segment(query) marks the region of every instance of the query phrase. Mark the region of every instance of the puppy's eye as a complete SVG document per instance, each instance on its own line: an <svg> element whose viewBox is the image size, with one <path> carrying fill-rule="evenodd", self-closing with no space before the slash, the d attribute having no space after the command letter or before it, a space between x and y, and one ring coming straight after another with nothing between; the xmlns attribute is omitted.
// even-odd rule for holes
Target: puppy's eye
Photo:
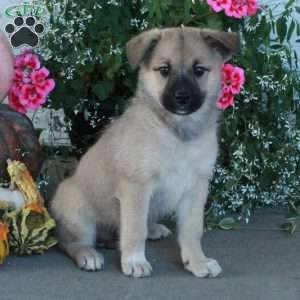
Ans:
<svg viewBox="0 0 300 300"><path fill-rule="evenodd" d="M204 73L208 71L208 69L200 65L195 65L194 68L194 70L193 70L196 77L201 77L205 74Z"/></svg>
<svg viewBox="0 0 300 300"><path fill-rule="evenodd" d="M160 73L163 77L167 77L169 75L170 71L170 67L166 65L164 66L162 66L158 68L158 69Z"/></svg>

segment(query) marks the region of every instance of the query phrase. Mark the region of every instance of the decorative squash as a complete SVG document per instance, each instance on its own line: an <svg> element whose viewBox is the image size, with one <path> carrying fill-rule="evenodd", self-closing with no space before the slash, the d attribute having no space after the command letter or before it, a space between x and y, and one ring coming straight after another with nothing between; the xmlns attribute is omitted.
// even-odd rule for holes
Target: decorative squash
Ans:
<svg viewBox="0 0 300 300"><path fill-rule="evenodd" d="M43 205L44 201L38 189L36 184L33 180L25 165L19 161L14 161L8 160L8 172L11 178L11 182L18 188L24 200L23 206L17 208L6 200L2 201L0 200L0 265L9 253L9 249L13 253L21 255L40 254L58 243L54 236L55 221L49 214L45 206ZM5 199L5 194L3 195Z"/></svg>
<svg viewBox="0 0 300 300"><path fill-rule="evenodd" d="M8 224L9 232L9 245L12 252L19 255L43 254L47 250L57 244L57 241L54 236L54 230L56 225L54 219L49 214L45 208L40 207L36 204L32 204L19 210L13 210L6 213L4 218L6 223Z"/></svg>
<svg viewBox="0 0 300 300"><path fill-rule="evenodd" d="M39 142L33 126L29 118L28 117L9 108L9 106L4 104L0 104L0 182L9 182L9 177L7 173L7 161L8 159L21 161L26 165L33 178L36 178L40 171L42 160L41 150Z"/></svg>

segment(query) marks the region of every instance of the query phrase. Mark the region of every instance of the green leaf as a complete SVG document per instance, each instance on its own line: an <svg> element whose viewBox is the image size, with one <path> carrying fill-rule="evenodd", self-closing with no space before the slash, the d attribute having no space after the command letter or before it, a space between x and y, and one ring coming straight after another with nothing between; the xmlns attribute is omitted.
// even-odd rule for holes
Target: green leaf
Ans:
<svg viewBox="0 0 300 300"><path fill-rule="evenodd" d="M207 17L207 26L212 29L220 30L222 27L222 21L220 17L216 14L214 14Z"/></svg>
<svg viewBox="0 0 300 300"><path fill-rule="evenodd" d="M297 223L293 222L291 225L290 233L291 235L295 233L297 227Z"/></svg>
<svg viewBox="0 0 300 300"><path fill-rule="evenodd" d="M103 81L103 82L95 84L92 89L94 94L101 100L104 100L109 96L113 89L113 83L110 81Z"/></svg>
<svg viewBox="0 0 300 300"><path fill-rule="evenodd" d="M300 6L296 6L295 9L299 14L300 12Z"/></svg>
<svg viewBox="0 0 300 300"><path fill-rule="evenodd" d="M284 48L284 45L280 44L274 44L270 46L271 49L275 49L276 50Z"/></svg>
<svg viewBox="0 0 300 300"><path fill-rule="evenodd" d="M300 213L298 210L300 209L295 205L296 204L292 201L291 200L288 204L289 211L292 213L293 213L297 215L299 213Z"/></svg>
<svg viewBox="0 0 300 300"><path fill-rule="evenodd" d="M276 24L277 32L278 36L280 40L280 42L283 42L286 37L287 29L286 19L282 17L280 18L279 18Z"/></svg>
<svg viewBox="0 0 300 300"><path fill-rule="evenodd" d="M227 218L223 218L218 224L218 227L221 229L226 230L230 230L234 228L235 223L235 219L231 217L225 217Z"/></svg>
<svg viewBox="0 0 300 300"><path fill-rule="evenodd" d="M298 37L300 34L300 25L297 21L297 30L296 30Z"/></svg>
<svg viewBox="0 0 300 300"><path fill-rule="evenodd" d="M286 219L287 221L292 222L296 222L300 220L300 215L298 216L290 217Z"/></svg>
<svg viewBox="0 0 300 300"><path fill-rule="evenodd" d="M291 235L295 233L297 227L297 223L295 222L287 222L282 225L281 226L282 229L286 231L290 234L291 234Z"/></svg>
<svg viewBox="0 0 300 300"><path fill-rule="evenodd" d="M299 60L298 55L296 50L292 51L294 52L295 62L296 60L296 66L298 63L298 58Z"/></svg>
<svg viewBox="0 0 300 300"><path fill-rule="evenodd" d="M285 5L285 9L287 9L292 6L295 1L296 0L289 0L289 2Z"/></svg>
<svg viewBox="0 0 300 300"><path fill-rule="evenodd" d="M289 41L291 39L292 35L294 32L296 25L295 21L293 19L289 27L289 29L287 35L287 40Z"/></svg>
<svg viewBox="0 0 300 300"><path fill-rule="evenodd" d="M111 60L109 60L110 64L110 66L106 73L108 79L113 79L115 73L118 72L122 64L122 59L120 55L116 55L118 56L113 56Z"/></svg>
<svg viewBox="0 0 300 300"><path fill-rule="evenodd" d="M291 227L291 225L288 221L287 223L282 224L280 227L284 230L289 232Z"/></svg>
<svg viewBox="0 0 300 300"><path fill-rule="evenodd" d="M83 89L84 88L83 81L84 80L79 79L77 80L73 80L70 85L74 90L79 91Z"/></svg>

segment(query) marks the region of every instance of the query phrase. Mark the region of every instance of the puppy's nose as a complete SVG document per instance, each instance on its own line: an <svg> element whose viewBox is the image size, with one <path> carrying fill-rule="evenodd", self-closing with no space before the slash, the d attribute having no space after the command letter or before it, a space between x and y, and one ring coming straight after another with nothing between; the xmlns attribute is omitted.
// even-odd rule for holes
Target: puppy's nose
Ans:
<svg viewBox="0 0 300 300"><path fill-rule="evenodd" d="M189 101L191 97L189 92L185 90L178 90L180 91L176 91L175 95L176 103L181 106L183 106L189 103Z"/></svg>

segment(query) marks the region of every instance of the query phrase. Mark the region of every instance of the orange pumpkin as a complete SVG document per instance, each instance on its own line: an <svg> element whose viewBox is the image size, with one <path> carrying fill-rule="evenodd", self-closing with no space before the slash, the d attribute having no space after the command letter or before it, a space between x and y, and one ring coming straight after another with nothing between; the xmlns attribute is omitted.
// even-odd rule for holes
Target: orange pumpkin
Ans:
<svg viewBox="0 0 300 300"><path fill-rule="evenodd" d="M0 264L2 264L7 256L9 255L9 251L8 234L8 228L6 224L0 222Z"/></svg>

